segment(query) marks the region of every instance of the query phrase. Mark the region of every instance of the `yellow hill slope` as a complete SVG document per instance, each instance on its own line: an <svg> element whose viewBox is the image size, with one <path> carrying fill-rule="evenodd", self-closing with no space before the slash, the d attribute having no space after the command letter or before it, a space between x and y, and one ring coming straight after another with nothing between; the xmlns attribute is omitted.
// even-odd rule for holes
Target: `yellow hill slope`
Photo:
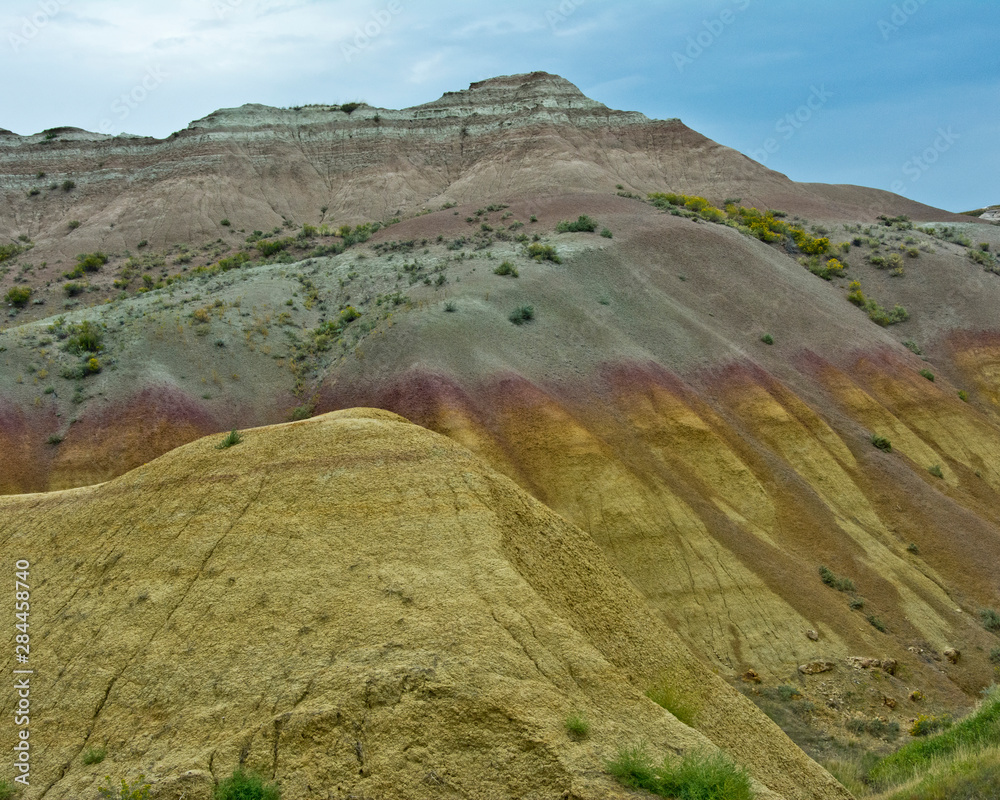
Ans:
<svg viewBox="0 0 1000 800"><path fill-rule="evenodd" d="M589 538L459 445L384 411L354 410L245 433L242 444L217 450L218 437L196 441L106 484L56 493L0 497L0 539L5 563L31 561L31 785L26 797L53 800L94 796L101 775L152 780L154 798L210 798L212 783L242 764L281 784L283 798L379 797L595 798L631 796L604 773L604 761L642 738L658 756L720 746L755 775L760 798L832 798L849 796L753 706L696 660ZM691 729L645 697L644 690L664 676L696 711ZM590 737L577 743L566 734L565 719L577 711L591 721ZM80 757L87 747L106 747L105 762L87 766ZM15 700L9 691L2 699L4 717L11 720Z"/></svg>

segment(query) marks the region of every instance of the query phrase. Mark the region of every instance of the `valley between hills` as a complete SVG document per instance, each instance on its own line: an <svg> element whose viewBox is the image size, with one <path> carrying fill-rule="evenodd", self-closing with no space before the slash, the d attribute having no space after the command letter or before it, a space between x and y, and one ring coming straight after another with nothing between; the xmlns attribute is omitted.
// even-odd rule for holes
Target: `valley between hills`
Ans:
<svg viewBox="0 0 1000 800"><path fill-rule="evenodd" d="M490 79L409 110L360 105L222 109L163 140L60 128L27 137L0 130L0 292L8 301L0 341L0 546L8 563L31 562L31 780L23 798L96 798L103 776L149 780L152 798L206 798L238 767L261 775L287 798L595 798L644 796L610 766L641 743L654 762L723 753L758 798L987 796L1000 782L995 693L1000 654L1000 230L990 217L952 214L873 188L797 183L673 121L607 109L558 76L536 73ZM979 703L984 735L949 762L948 795L920 786L941 766L927 762L890 774L888 757L908 742L958 741L973 723L956 723ZM5 718L12 720L18 697L0 693Z"/></svg>

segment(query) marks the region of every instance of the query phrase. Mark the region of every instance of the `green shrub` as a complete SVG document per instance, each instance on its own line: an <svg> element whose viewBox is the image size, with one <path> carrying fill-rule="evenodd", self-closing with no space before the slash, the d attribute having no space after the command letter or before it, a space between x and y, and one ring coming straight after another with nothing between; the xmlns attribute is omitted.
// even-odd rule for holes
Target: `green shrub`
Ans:
<svg viewBox="0 0 1000 800"><path fill-rule="evenodd" d="M614 234L607 228L603 228L600 234L602 237L612 239Z"/></svg>
<svg viewBox="0 0 1000 800"><path fill-rule="evenodd" d="M68 224L69 230L74 230L80 227L82 223L78 220L71 220Z"/></svg>
<svg viewBox="0 0 1000 800"><path fill-rule="evenodd" d="M773 345L774 341L773 337L769 334L762 335L760 340L767 345Z"/></svg>
<svg viewBox="0 0 1000 800"><path fill-rule="evenodd" d="M103 331L96 323L92 323L88 320L83 320L80 324L68 326L70 335L65 346L66 351L75 354L87 352L92 353L99 353L103 348Z"/></svg>
<svg viewBox="0 0 1000 800"><path fill-rule="evenodd" d="M10 782L4 779L0 779L0 800L13 800L18 794L17 788Z"/></svg>
<svg viewBox="0 0 1000 800"><path fill-rule="evenodd" d="M979 611L979 617L984 628L995 633L1000 633L1000 615L996 610L984 608Z"/></svg>
<svg viewBox="0 0 1000 800"><path fill-rule="evenodd" d="M340 312L339 316L341 324L347 324L361 317L361 313L357 309L352 306L348 306Z"/></svg>
<svg viewBox="0 0 1000 800"><path fill-rule="evenodd" d="M890 440L887 438L873 433L870 440L873 446L885 452L891 452L892 446Z"/></svg>
<svg viewBox="0 0 1000 800"><path fill-rule="evenodd" d="M106 756L106 748L88 747L83 751L82 758L84 764L89 765L96 764L102 762ZM52 437L50 437L50 443L52 443ZM61 442L61 437L57 437Z"/></svg>
<svg viewBox="0 0 1000 800"><path fill-rule="evenodd" d="M865 604L864 598L856 597L851 599L849 603L849 608L852 610L860 610L864 608Z"/></svg>
<svg viewBox="0 0 1000 800"><path fill-rule="evenodd" d="M220 225L226 227L230 227L231 225L231 221L227 218L225 218L220 221Z"/></svg>
<svg viewBox="0 0 1000 800"><path fill-rule="evenodd" d="M294 244L294 240L289 237L275 240L263 239L256 242L256 247L263 257L270 257L286 249L290 246Z"/></svg>
<svg viewBox="0 0 1000 800"><path fill-rule="evenodd" d="M944 478L943 474L940 464L933 464L928 468L928 472L934 476L938 478Z"/></svg>
<svg viewBox="0 0 1000 800"><path fill-rule="evenodd" d="M857 735L866 734L878 738L882 738L893 739L897 738L900 732L899 722L887 721L877 718L870 718L856 717L849 720L845 723L845 727L851 732Z"/></svg>
<svg viewBox="0 0 1000 800"><path fill-rule="evenodd" d="M5 300L16 308L22 308L28 304L32 291L31 287L25 286L14 286L6 292Z"/></svg>
<svg viewBox="0 0 1000 800"><path fill-rule="evenodd" d="M144 782L146 776L140 775L136 781L130 785L124 779L120 779L120 786L113 786L110 776L105 776L104 783L98 789L99 795L107 800L149 800L151 785Z"/></svg>
<svg viewBox="0 0 1000 800"><path fill-rule="evenodd" d="M75 188L76 186L75 182L71 180L67 179L60 185L64 192L68 192Z"/></svg>
<svg viewBox="0 0 1000 800"><path fill-rule="evenodd" d="M573 232L593 232L597 227L596 223L589 216L581 215L575 222L567 221L562 221L558 223L556 229L558 233Z"/></svg>
<svg viewBox="0 0 1000 800"><path fill-rule="evenodd" d="M361 105L359 102L349 102L340 105L340 110L349 115Z"/></svg>
<svg viewBox="0 0 1000 800"><path fill-rule="evenodd" d="M951 717L946 714L939 717L921 714L912 723L909 731L911 736L918 737L925 736L945 730L951 726L952 722Z"/></svg>
<svg viewBox="0 0 1000 800"><path fill-rule="evenodd" d="M968 393L964 390L959 390L958 395L959 399L964 402L968 402Z"/></svg>
<svg viewBox="0 0 1000 800"><path fill-rule="evenodd" d="M213 794L213 800L279 800L281 794L275 785L265 785L262 779L258 776L237 768L230 777L223 780L216 787Z"/></svg>
<svg viewBox="0 0 1000 800"><path fill-rule="evenodd" d="M548 260L558 264L561 260L553 246L534 243L528 246L527 251L528 256L537 261Z"/></svg>
<svg viewBox="0 0 1000 800"><path fill-rule="evenodd" d="M567 731L571 738L578 740L586 739L589 734L590 730L590 724L583 713L574 712L565 719L565 726Z"/></svg>
<svg viewBox="0 0 1000 800"><path fill-rule="evenodd" d="M534 318L534 309L532 305L522 305L511 312L508 318L514 325L520 325L530 321Z"/></svg>
<svg viewBox="0 0 1000 800"><path fill-rule="evenodd" d="M865 618L872 626L881 632L885 633L887 632L887 628L883 621L878 617L874 615L870 615Z"/></svg>
<svg viewBox="0 0 1000 800"><path fill-rule="evenodd" d="M903 342L904 346L912 352L917 355L921 355L923 354L921 349L916 343L911 340L907 340Z"/></svg>
<svg viewBox="0 0 1000 800"><path fill-rule="evenodd" d="M220 443L216 445L216 449L226 449L235 445L242 443L243 439L241 435L237 429L232 429Z"/></svg>
<svg viewBox="0 0 1000 800"><path fill-rule="evenodd" d="M63 290L68 297L73 297L77 296L86 290L87 286L86 284L73 282L70 282L63 285Z"/></svg>
<svg viewBox="0 0 1000 800"><path fill-rule="evenodd" d="M995 647L990 650L989 660L994 664L1000 666L1000 647Z"/></svg>
<svg viewBox="0 0 1000 800"><path fill-rule="evenodd" d="M926 369L921 369L919 374L926 379L932 382L936 379L933 373Z"/></svg>
<svg viewBox="0 0 1000 800"><path fill-rule="evenodd" d="M13 258L23 252L25 248L14 242L6 244L0 244L0 263L9 259Z"/></svg>
<svg viewBox="0 0 1000 800"><path fill-rule="evenodd" d="M76 271L95 272L99 271L109 260L108 256L100 251L88 254L81 254L77 256L77 260ZM81 275L75 275L76 278Z"/></svg>
<svg viewBox="0 0 1000 800"><path fill-rule="evenodd" d="M846 592L851 592L855 591L855 585L851 579L837 576L826 566L819 566L818 571L823 583L839 591Z"/></svg>
<svg viewBox="0 0 1000 800"><path fill-rule="evenodd" d="M698 752L686 754L677 764L666 759L659 767L655 764L642 745L620 750L616 759L607 763L607 770L624 785L630 788L646 790L656 795L683 800L750 800L754 797L749 776L743 769L735 765L721 752L708 755Z"/></svg>
<svg viewBox="0 0 1000 800"><path fill-rule="evenodd" d="M501 276L519 277L518 269L508 260L505 260L493 270L494 274Z"/></svg>
<svg viewBox="0 0 1000 800"><path fill-rule="evenodd" d="M457 304L453 301L447 301L444 305L444 311L450 313L457 311Z"/></svg>

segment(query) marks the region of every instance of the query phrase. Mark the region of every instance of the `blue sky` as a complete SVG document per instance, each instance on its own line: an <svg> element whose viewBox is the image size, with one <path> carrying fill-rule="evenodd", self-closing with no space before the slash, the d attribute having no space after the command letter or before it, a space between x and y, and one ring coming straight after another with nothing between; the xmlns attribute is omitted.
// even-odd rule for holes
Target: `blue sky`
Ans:
<svg viewBox="0 0 1000 800"><path fill-rule="evenodd" d="M560 74L611 108L640 111L655 119L678 117L694 129L800 181L859 184L893 191L955 212L1000 202L1000 4L995 0L747 0L616 2L593 0L508 0L504 4L413 0L175 0L169 4L141 0L5 0L0 15L0 64L4 93L0 126L24 135L60 125L163 137L216 109L254 102L280 106L360 100L392 109L421 104L490 76L540 70Z"/></svg>

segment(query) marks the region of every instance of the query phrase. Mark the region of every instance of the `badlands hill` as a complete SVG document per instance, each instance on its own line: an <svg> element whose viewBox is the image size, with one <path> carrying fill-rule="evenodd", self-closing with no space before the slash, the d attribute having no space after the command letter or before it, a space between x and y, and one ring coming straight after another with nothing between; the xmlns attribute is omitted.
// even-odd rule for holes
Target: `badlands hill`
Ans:
<svg viewBox="0 0 1000 800"><path fill-rule="evenodd" d="M0 499L0 539L6 561L32 559L32 616L42 631L33 650L31 797L72 800L94 797L102 775L147 775L158 797L209 800L213 785L240 764L278 783L285 798L623 798L631 796L603 768L620 747L644 741L659 756L722 748L752 772L761 798L848 798L847 793L791 743L773 723L693 655L586 533L559 517L464 448L385 411L357 410L246 432L242 443L220 451L217 437L196 441L102 486ZM695 718L690 728L644 695L646 688L664 680L684 694ZM591 721L590 736L576 742L564 722L575 713ZM80 754L92 746L107 749L105 762L86 766Z"/></svg>
<svg viewBox="0 0 1000 800"><path fill-rule="evenodd" d="M751 713L723 681L764 708L814 757L889 746L869 731L904 730L920 714L960 713L995 679L1000 618L1000 284L997 227L863 187L798 184L685 128L586 99L566 81L542 72L474 84L439 101L399 112L374 107L222 110L163 141L62 130L0 140L1 290L12 295L7 327L0 333L0 491L11 494L5 542L33 530L41 555L93 547L103 565L126 535L147 558L118 573L121 596L136 604L129 642L159 642L175 616L146 629L143 577L174 569L193 577L262 471L280 478L254 528L290 537L300 498L312 511L381 526L382 514L427 521L460 513L462 482L445 462L388 474L400 508L385 508L371 471L393 459L337 432L364 431L446 447L441 458L505 476L501 483L611 570L606 596L629 596L628 617L669 654L611 657L596 638L622 626L591 608L547 611L581 635L615 670L617 720L669 664L685 664L685 691L704 684L719 715ZM204 770L205 754L218 744L223 773L241 759L299 785L264 756L279 716L294 709L256 687L233 645L317 625L235 594L244 575L321 568L330 558L305 538L287 551L239 554L226 595L241 611L217 650L190 656L238 665L221 696L192 700L201 743L170 758L150 739L121 767ZM767 757L793 758L758 716L726 739L725 724L695 715L694 727L782 796L799 796L770 776ZM607 751L557 750L559 780L580 796L610 796L600 761ZM357 407L388 409L437 435L388 417L350 422L353 416L248 433L245 446L214 451L219 434ZM161 613L199 617L192 585L163 576ZM317 436L317 452L348 440L357 451L336 468L286 461ZM51 781L71 797L81 729L68 727ZM162 665L175 655L173 638L141 656L146 665L129 684L160 692ZM59 615L102 613L113 603L99 571L80 578L94 606L57 605ZM559 709L515 741L550 741L569 703L554 696L524 706ZM65 699L92 715L111 683L73 684ZM147 699L157 731L176 724L177 689ZM167 567L156 524L200 518L169 547L181 548ZM805 796L834 796L802 761L787 762ZM371 563L418 558L394 540L368 545ZM306 580L341 610L351 586ZM389 631L385 601L357 612L372 627ZM349 509L319 499L355 480ZM252 706L261 730L223 727ZM301 661L301 681L342 680ZM114 733L120 743L154 735L137 727ZM440 745L456 760L472 733ZM446 558L428 543L420 564ZM695 735L676 725L658 741ZM528 783L512 783L496 796L517 796Z"/></svg>

